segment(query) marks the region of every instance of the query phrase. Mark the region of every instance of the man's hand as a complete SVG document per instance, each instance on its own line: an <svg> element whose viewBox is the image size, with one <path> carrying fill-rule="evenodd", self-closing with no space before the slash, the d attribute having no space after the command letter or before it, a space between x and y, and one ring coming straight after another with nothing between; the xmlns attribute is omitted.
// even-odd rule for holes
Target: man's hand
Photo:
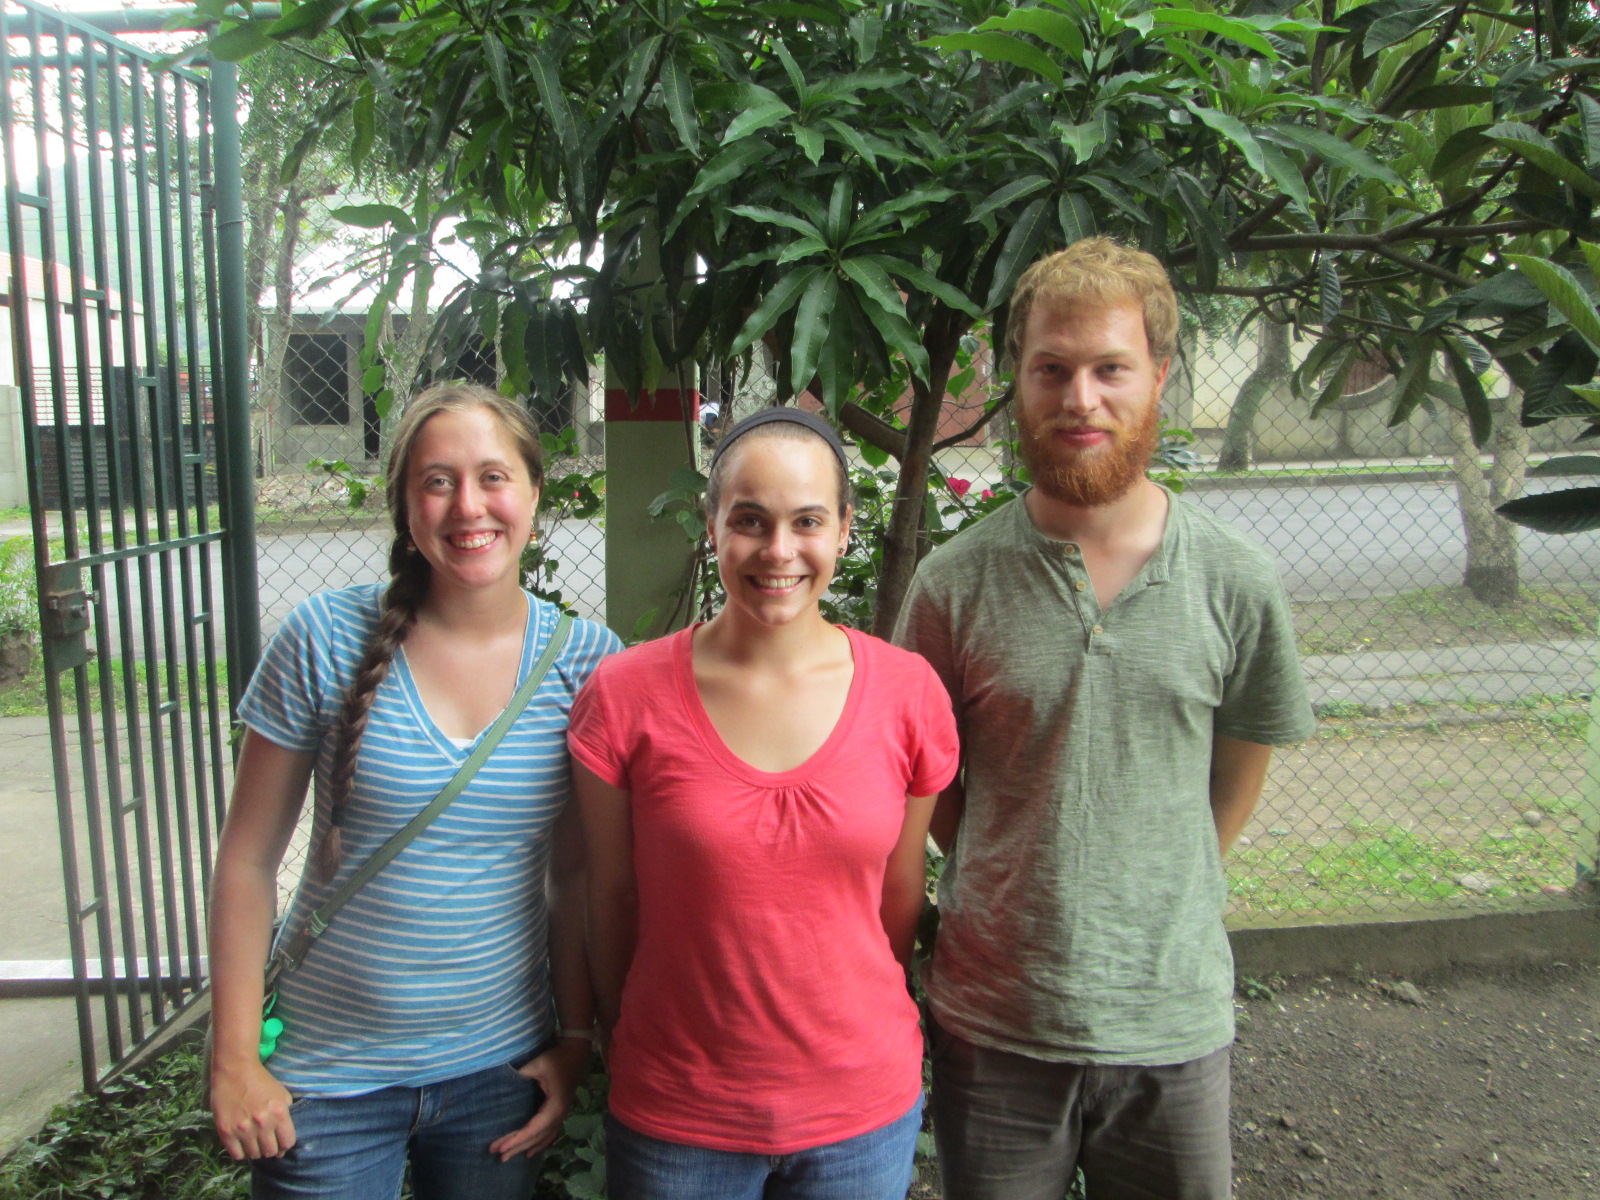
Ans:
<svg viewBox="0 0 1600 1200"><path fill-rule="evenodd" d="M555 1047L519 1068L521 1074L537 1083L544 1092L545 1101L525 1126L492 1142L488 1150L505 1162L518 1154L531 1156L553 1144L560 1132L591 1049L589 1040L568 1038L557 1043Z"/></svg>
<svg viewBox="0 0 1600 1200"><path fill-rule="evenodd" d="M257 1061L233 1066L212 1066L212 1108L216 1129L228 1154L236 1160L278 1157L296 1145L296 1133L289 1112L292 1098L286 1088Z"/></svg>

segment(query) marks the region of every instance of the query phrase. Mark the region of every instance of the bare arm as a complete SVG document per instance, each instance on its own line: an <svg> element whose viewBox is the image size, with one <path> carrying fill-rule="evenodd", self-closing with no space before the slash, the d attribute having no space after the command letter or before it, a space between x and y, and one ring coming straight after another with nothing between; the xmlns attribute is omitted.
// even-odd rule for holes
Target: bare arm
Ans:
<svg viewBox="0 0 1600 1200"><path fill-rule="evenodd" d="M926 896L926 846L930 820L935 810L935 796L907 797L904 821L898 840L887 861L880 910L880 919L896 958L905 969L910 970L918 922Z"/></svg>
<svg viewBox="0 0 1600 1200"><path fill-rule="evenodd" d="M948 855L953 847L964 811L965 799L962 771L958 771L954 781L938 795L930 826L930 831L941 853Z"/></svg>
<svg viewBox="0 0 1600 1200"><path fill-rule="evenodd" d="M603 1029L608 1035L618 1020L623 987L634 955L638 929L638 898L634 864L630 793L604 781L579 762L573 762L573 777L588 857L588 951L597 1013Z"/></svg>
<svg viewBox="0 0 1600 1200"><path fill-rule="evenodd" d="M594 1002L585 944L585 852L575 804L569 804L557 822L553 834L547 889L551 983L558 1024L561 1029L588 1030L594 1025ZM552 1144L559 1134L593 1044L585 1038L561 1038L556 1045L520 1068L522 1074L536 1081L545 1093L545 1101L525 1126L494 1141L488 1149L505 1161L518 1154L532 1155Z"/></svg>
<svg viewBox="0 0 1600 1200"><path fill-rule="evenodd" d="M1272 751L1271 746L1219 736L1214 739L1210 778L1210 802L1221 854L1225 856L1235 843L1254 811L1262 794Z"/></svg>
<svg viewBox="0 0 1600 1200"><path fill-rule="evenodd" d="M212 890L209 955L214 1049L211 1070L212 1108L218 1132L228 1153L236 1159L275 1157L295 1145L295 1134L288 1112L290 1095L260 1062L259 1047L264 973L276 903L276 875L301 810L314 763L313 755L287 749L247 730L238 762L230 805L220 838Z"/></svg>

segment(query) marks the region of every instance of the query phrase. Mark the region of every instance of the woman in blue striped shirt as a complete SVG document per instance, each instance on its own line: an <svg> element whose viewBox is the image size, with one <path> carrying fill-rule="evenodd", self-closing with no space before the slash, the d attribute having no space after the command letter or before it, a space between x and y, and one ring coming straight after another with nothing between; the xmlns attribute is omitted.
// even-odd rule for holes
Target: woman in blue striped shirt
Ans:
<svg viewBox="0 0 1600 1200"><path fill-rule="evenodd" d="M214 875L211 947L215 1049L210 1082L217 1128L230 1155L253 1161L255 1197L396 1198L408 1169L417 1200L525 1200L535 1179L538 1155L556 1136L592 1041L593 1012L579 918L563 903L579 884L580 840L565 810L569 784L565 732L572 699L599 661L621 643L600 625L579 621L533 698L461 794L339 911L298 968L280 975L275 1013L286 1025L268 1064L259 1058L262 982L274 912L276 877L312 780L316 795L311 857L284 924L291 935L378 849L441 791L522 682L553 634L559 612L522 589L519 559L532 534L542 472L537 438L524 411L485 388L445 384L413 400L395 434L386 489L394 528L389 583L323 593L295 608L271 643L239 709L246 730Z"/></svg>

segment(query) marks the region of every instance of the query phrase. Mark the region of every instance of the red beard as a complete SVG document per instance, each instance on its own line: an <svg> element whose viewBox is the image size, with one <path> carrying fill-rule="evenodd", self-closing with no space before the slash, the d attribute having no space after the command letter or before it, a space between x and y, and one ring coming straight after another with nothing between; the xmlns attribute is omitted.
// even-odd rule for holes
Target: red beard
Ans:
<svg viewBox="0 0 1600 1200"><path fill-rule="evenodd" d="M1124 496L1144 476L1159 441L1159 402L1153 394L1142 418L1137 424L1090 424L1054 418L1035 426L1022 406L1018 407L1019 450L1035 485L1046 496L1073 507L1091 508L1106 505ZM1108 444L1079 449L1063 446L1051 437L1052 430L1098 428L1112 435Z"/></svg>

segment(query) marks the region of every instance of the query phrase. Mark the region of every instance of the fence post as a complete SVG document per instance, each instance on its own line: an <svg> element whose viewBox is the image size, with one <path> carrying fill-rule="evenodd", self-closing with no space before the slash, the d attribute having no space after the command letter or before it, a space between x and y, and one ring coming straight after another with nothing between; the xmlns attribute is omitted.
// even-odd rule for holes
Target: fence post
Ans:
<svg viewBox="0 0 1600 1200"><path fill-rule="evenodd" d="M693 549L678 522L651 518L649 504L671 486L672 472L690 463L691 453L685 429L693 430L698 411L698 392L692 388L663 388L631 395L607 360L604 423L607 498L606 507L606 623L624 638L662 634L675 590L686 582ZM642 230L639 253L621 283L651 284L659 280L660 273L654 229ZM641 320L649 320L648 305L641 305Z"/></svg>
<svg viewBox="0 0 1600 1200"><path fill-rule="evenodd" d="M217 447L220 519L225 533L222 544L230 712L234 712L260 654L260 603L257 571L248 368L248 315L246 310L240 129L238 119L237 74L236 65L213 60L210 65L211 105L215 170L215 226L217 239L218 303L222 358L216 410L221 429Z"/></svg>

